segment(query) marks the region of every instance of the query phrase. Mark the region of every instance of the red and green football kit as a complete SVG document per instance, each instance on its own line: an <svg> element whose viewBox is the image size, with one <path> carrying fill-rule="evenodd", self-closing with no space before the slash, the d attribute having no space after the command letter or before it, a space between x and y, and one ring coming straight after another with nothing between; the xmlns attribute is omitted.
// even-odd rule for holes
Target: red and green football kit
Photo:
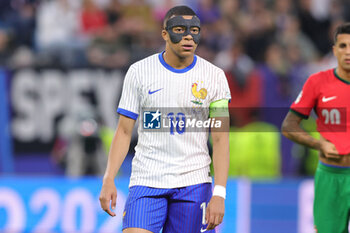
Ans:
<svg viewBox="0 0 350 233"><path fill-rule="evenodd" d="M342 79L337 75L335 69L331 69L311 75L304 85L303 89L291 107L291 111L304 118L307 118L313 108L317 115L317 129L323 137L334 144L340 155L350 154L350 82ZM316 232L321 233L347 233L349 220L350 206L350 167L346 168L320 163L315 174L314 220Z"/></svg>

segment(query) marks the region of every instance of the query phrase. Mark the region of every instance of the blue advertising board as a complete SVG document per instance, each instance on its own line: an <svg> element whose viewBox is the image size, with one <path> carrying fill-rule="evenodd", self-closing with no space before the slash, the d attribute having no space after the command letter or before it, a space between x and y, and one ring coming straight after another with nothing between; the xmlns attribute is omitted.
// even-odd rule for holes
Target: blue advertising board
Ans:
<svg viewBox="0 0 350 233"><path fill-rule="evenodd" d="M3 232L121 232L121 218L128 188L128 180L124 179L118 180L118 190L117 207L115 211L118 217L113 218L106 214L100 207L98 198L101 185L101 178L95 178L74 179L62 178L41 178L2 178L0 182L0 231Z"/></svg>
<svg viewBox="0 0 350 233"><path fill-rule="evenodd" d="M30 177L32 178L8 177L2 177L0 180L0 232L99 232L103 233L114 232L114 233L121 232L123 208L127 197L129 180L125 178L116 179L118 194L116 211L116 217L111 217L101 209L98 198L101 186L102 178L85 178L79 179ZM237 221L239 217L237 213L239 196L237 190L239 186L239 182L233 180L228 183L227 190L228 194L226 202L227 206L226 213L223 224L217 230L218 233L236 233L239 225Z"/></svg>
<svg viewBox="0 0 350 233"><path fill-rule="evenodd" d="M98 198L103 178L95 177L74 179L62 177L32 177L28 178L20 177L1 177L0 182L0 232L101 232L105 233L112 232L116 233L121 232L123 210L128 192L128 177L117 178L116 183L118 194L116 216L112 218L101 209ZM230 179L227 184L227 190L226 209L223 223L216 228L216 233L306 233L313 232L313 219L312 215L313 195L313 179L258 181L251 181L243 179Z"/></svg>

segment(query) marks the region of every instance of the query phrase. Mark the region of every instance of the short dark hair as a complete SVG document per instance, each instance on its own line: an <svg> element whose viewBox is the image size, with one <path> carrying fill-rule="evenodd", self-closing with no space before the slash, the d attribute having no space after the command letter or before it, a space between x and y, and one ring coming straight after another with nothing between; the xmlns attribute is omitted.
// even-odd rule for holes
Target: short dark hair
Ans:
<svg viewBox="0 0 350 233"><path fill-rule="evenodd" d="M350 22L346 23L345 23L338 26L335 31L334 38L333 38L334 40L334 44L336 44L337 40L337 36L340 34L350 34Z"/></svg>
<svg viewBox="0 0 350 233"><path fill-rule="evenodd" d="M165 25L168 20L173 16L189 15L196 16L196 14L190 7L183 5L179 6L176 6L170 9L166 14L163 21L163 25Z"/></svg>

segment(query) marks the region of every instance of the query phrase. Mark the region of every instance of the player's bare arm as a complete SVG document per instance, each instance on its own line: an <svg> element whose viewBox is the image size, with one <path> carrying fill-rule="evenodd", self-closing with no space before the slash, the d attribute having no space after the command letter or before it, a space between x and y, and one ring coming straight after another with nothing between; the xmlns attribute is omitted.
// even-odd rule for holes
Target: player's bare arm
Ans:
<svg viewBox="0 0 350 233"><path fill-rule="evenodd" d="M213 154L214 176L214 184L225 187L227 182L229 166L229 134L227 128L225 131L222 127L218 132L212 131L211 135L213 144ZM222 223L225 211L225 199L222 197L213 195L208 205L206 213L206 220L208 224L207 228L208 230L213 229L218 225ZM215 118L223 122L223 127L228 128L229 121L227 117Z"/></svg>
<svg viewBox="0 0 350 233"><path fill-rule="evenodd" d="M128 152L132 134L132 132L135 122L133 119L120 115L118 126L112 142L109 154L108 159L107 167L103 179L103 183L99 199L100 201L101 208L105 211L111 216L115 216L115 214L110 208L110 204L114 210L116 204L117 192L116 187L114 183L114 179Z"/></svg>
<svg viewBox="0 0 350 233"><path fill-rule="evenodd" d="M291 112L288 112L282 124L282 126L281 130L283 135L289 139L295 142L314 149L319 150L320 150L320 140L316 139L311 136L304 130L300 127L300 122L304 119L299 116Z"/></svg>
<svg viewBox="0 0 350 233"><path fill-rule="evenodd" d="M338 153L335 148L335 147L331 142L324 140L319 140L314 138L300 127L300 122L304 119L299 116L291 112L288 112L282 124L282 128L281 130L283 135L289 139L295 142L314 149L322 151L321 152L321 157L323 156L327 158L337 158L339 157Z"/></svg>

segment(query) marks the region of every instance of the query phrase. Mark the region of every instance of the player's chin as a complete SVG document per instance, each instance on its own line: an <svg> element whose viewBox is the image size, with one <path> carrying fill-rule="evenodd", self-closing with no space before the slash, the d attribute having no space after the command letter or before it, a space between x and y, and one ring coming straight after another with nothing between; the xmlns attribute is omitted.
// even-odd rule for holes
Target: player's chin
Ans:
<svg viewBox="0 0 350 233"><path fill-rule="evenodd" d="M343 63L343 66L342 67L345 71L350 72L350 63Z"/></svg>
<svg viewBox="0 0 350 233"><path fill-rule="evenodd" d="M190 50L189 48L187 49L181 49L181 53L180 51L181 55L183 55L185 57L193 55L195 51L195 49L193 46Z"/></svg>
<svg viewBox="0 0 350 233"><path fill-rule="evenodd" d="M193 53L178 52L177 55L179 58L184 59L188 58L189 57L193 56Z"/></svg>

